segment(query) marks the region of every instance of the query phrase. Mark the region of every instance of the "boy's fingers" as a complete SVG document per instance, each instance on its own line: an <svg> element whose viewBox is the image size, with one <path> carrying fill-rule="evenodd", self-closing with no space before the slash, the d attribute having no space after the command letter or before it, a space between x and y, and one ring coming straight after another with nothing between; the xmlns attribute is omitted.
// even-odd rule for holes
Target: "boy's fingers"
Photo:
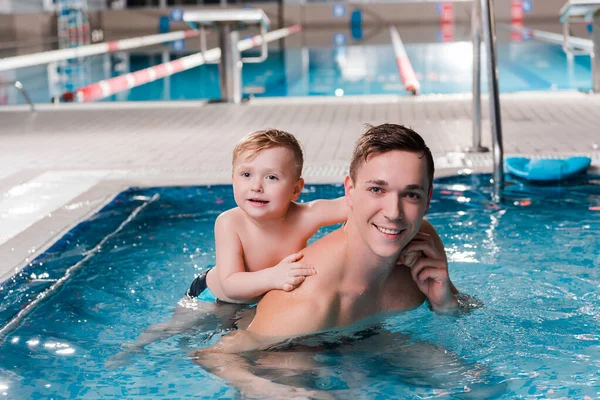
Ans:
<svg viewBox="0 0 600 400"><path fill-rule="evenodd" d="M290 263L293 263L299 260L303 257L303 254L301 253L294 253L284 258L283 261Z"/></svg>
<svg viewBox="0 0 600 400"><path fill-rule="evenodd" d="M311 266L304 264L298 264L300 265L296 266L290 270L290 274L293 276L298 276L300 275L305 276L314 275L316 274L316 270Z"/></svg>
<svg viewBox="0 0 600 400"><path fill-rule="evenodd" d="M284 291L288 292L293 290L305 280L305 276L297 276L291 278L284 284L283 284L282 288Z"/></svg>

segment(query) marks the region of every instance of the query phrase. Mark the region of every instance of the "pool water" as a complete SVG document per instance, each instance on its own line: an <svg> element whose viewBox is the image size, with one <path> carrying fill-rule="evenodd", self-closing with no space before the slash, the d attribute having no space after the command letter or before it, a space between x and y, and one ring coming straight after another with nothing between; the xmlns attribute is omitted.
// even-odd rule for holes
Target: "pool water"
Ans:
<svg viewBox="0 0 600 400"><path fill-rule="evenodd" d="M267 61L257 64L245 64L242 73L244 95L260 97L297 96L407 95L398 72L392 44L345 43L336 45L333 37L329 46L271 48ZM532 41L502 42L498 44L499 89L504 93L526 91L591 90L592 75L590 56L567 57L560 46ZM47 103L53 98L95 82L146 68L190 54L184 51L172 52L170 46L164 46L163 50L122 52L11 71L0 77L0 81L22 81L34 103ZM421 86L421 94L471 93L472 88L472 47L470 42L407 43L405 47ZM110 96L102 101L143 101L220 99L218 65L211 64L198 67ZM24 99L11 87L0 88L0 104L24 104ZM486 72L482 76L482 91L487 92Z"/></svg>
<svg viewBox="0 0 600 400"><path fill-rule="evenodd" d="M438 316L425 306L388 318L375 329L362 332L357 340L340 339L335 334L301 340L295 349L312 363L308 370L261 369L260 373L270 379L312 389L326 390L341 398L446 398L450 394L466 397L465 386L478 398L497 396L501 398L597 398L600 394L600 293L600 181L591 179L555 186L537 186L509 180L505 198L500 206L490 201L489 175L467 175L436 180L434 198L428 218L438 230L446 246L452 280L459 289L482 300L486 306L459 317ZM118 195L115 200L90 219L78 225L25 270L1 285L0 323L4 324L72 265L80 265L57 291L50 294L3 339L0 354L0 392L10 398L186 398L235 398L237 391L192 362L188 352L215 342L223 332L212 335L214 326L205 326L147 346L146 351L105 367L121 349L121 343L131 342L149 325L167 321L195 274L214 263L213 222L219 213L234 206L231 186L130 189ZM342 186L307 186L301 200L341 196ZM435 366L411 362L421 354L427 354ZM256 357L285 356L285 348Z"/></svg>

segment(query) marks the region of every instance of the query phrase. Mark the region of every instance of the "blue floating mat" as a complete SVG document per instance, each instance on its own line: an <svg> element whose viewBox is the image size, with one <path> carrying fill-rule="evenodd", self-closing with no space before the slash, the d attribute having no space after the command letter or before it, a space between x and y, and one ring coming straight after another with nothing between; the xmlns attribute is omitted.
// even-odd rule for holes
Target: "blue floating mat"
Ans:
<svg viewBox="0 0 600 400"><path fill-rule="evenodd" d="M564 159L532 159L521 157L510 157L505 160L506 169L512 174L530 181L554 181L565 180L580 174L585 173L591 164L591 159L588 157L572 157Z"/></svg>

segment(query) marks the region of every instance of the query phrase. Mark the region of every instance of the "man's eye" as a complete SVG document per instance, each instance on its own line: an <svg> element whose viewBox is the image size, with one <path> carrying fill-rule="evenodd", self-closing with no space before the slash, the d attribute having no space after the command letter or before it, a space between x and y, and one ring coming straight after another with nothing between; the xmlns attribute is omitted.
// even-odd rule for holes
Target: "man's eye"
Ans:
<svg viewBox="0 0 600 400"><path fill-rule="evenodd" d="M412 200L419 200L421 199L421 195L418 193L407 193L406 196L407 197Z"/></svg>
<svg viewBox="0 0 600 400"><path fill-rule="evenodd" d="M369 188L369 190L371 193L380 194L378 193L383 193L383 189L382 189L378 187L373 187Z"/></svg>

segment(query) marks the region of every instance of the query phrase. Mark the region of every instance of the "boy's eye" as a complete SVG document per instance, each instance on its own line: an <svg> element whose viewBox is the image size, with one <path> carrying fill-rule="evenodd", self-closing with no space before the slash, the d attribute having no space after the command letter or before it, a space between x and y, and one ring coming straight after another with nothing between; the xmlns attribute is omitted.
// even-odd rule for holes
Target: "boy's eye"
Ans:
<svg viewBox="0 0 600 400"><path fill-rule="evenodd" d="M266 178L269 180L277 180L278 178L277 176L273 175L268 175Z"/></svg>
<svg viewBox="0 0 600 400"><path fill-rule="evenodd" d="M246 178L249 177L250 177L250 173L246 172L242 172L241 175L241 176Z"/></svg>
<svg viewBox="0 0 600 400"><path fill-rule="evenodd" d="M379 193L383 193L383 189L379 187L370 187L368 190L372 193L379 194Z"/></svg>

